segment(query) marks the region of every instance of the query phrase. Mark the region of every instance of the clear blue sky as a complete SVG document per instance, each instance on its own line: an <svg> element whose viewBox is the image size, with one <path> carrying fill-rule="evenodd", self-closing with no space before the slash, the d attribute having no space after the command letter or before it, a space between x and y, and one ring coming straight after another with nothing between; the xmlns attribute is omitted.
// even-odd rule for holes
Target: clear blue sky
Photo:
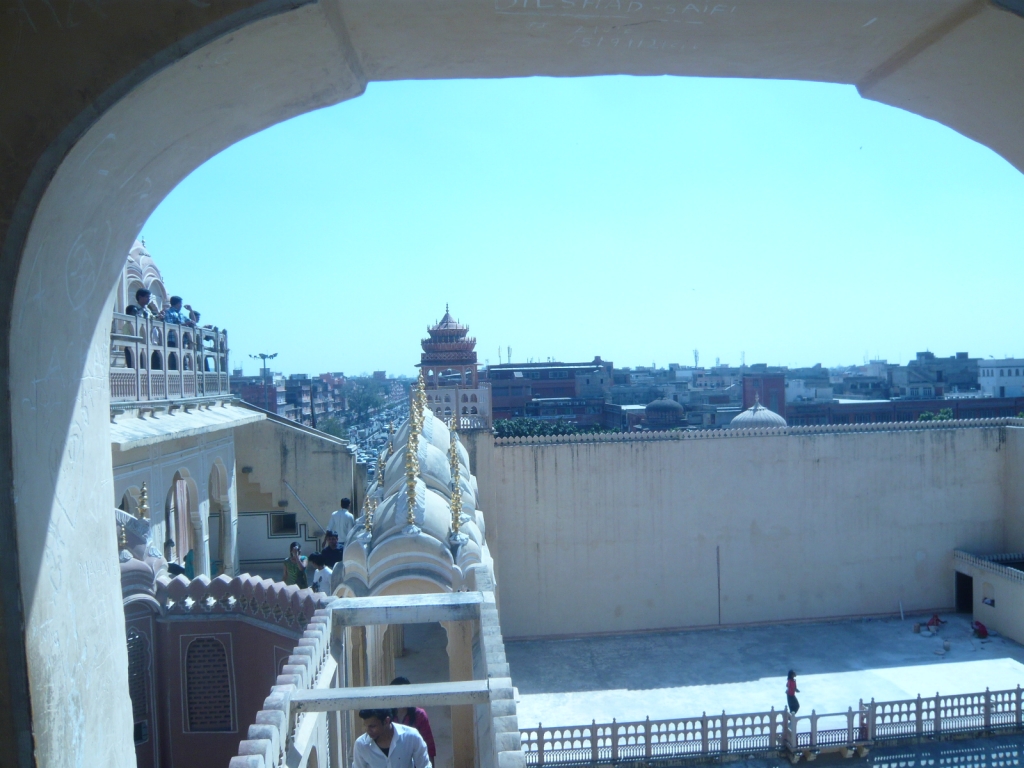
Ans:
<svg viewBox="0 0 1024 768"><path fill-rule="evenodd" d="M360 98L280 124L233 146L192 173L157 209L142 231L170 289L203 311L204 320L229 329L233 360L255 374L250 352L279 352L278 370L412 373L426 326L442 316L446 301L477 339L481 364L511 345L513 360L590 360L597 354L620 365L691 363L697 347L702 364L756 362L791 365L860 363L867 354L904 362L920 349L942 354L1024 355L1020 293L1024 280L1024 176L996 154L935 122L860 98L853 87L799 82L609 77L605 78L373 83Z"/></svg>

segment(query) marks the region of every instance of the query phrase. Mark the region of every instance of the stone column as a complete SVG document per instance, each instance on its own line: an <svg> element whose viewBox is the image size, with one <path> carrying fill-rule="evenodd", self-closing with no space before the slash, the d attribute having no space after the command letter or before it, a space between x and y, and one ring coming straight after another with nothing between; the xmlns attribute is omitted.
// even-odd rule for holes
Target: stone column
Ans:
<svg viewBox="0 0 1024 768"><path fill-rule="evenodd" d="M466 621L442 622L448 636L447 650L449 659L449 678L451 682L473 680L473 661L472 657L473 623ZM473 768L475 761L474 719L472 705L451 706L452 732L452 739L454 758L454 768Z"/></svg>

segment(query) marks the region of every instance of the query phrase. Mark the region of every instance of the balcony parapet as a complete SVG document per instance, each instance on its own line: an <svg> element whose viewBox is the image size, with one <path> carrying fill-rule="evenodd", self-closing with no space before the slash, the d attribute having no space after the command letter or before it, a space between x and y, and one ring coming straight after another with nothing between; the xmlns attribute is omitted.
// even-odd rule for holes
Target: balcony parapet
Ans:
<svg viewBox="0 0 1024 768"><path fill-rule="evenodd" d="M109 387L111 404L146 402L174 402L230 395L227 332L216 328L197 328L114 312L111 326Z"/></svg>

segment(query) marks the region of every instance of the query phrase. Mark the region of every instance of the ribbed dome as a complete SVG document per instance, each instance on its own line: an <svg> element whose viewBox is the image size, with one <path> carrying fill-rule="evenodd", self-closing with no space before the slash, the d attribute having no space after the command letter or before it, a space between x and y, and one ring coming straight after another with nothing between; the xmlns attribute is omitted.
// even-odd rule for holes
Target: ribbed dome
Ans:
<svg viewBox="0 0 1024 768"><path fill-rule="evenodd" d="M758 401L753 406L737 415L728 426L732 428L774 428L787 426L786 420L780 415L763 406Z"/></svg>

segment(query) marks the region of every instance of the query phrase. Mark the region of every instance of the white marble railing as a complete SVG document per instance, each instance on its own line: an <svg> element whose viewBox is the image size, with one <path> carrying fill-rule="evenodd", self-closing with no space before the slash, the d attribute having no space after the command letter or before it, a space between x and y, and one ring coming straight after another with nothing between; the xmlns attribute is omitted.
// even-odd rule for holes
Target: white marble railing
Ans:
<svg viewBox="0 0 1024 768"><path fill-rule="evenodd" d="M963 734L1021 730L1024 726L1024 693L1020 686L1014 689L884 702L861 703L847 712L798 716L784 710L733 715L725 714L667 720L547 727L521 729L522 748L528 765L586 765L703 759L731 754L788 753L794 763L803 755L811 759L823 752L842 752L846 756L875 743L927 738L953 738Z"/></svg>
<svg viewBox="0 0 1024 768"><path fill-rule="evenodd" d="M999 418L912 422L895 422L862 424L795 426L756 429L726 428L710 430L693 430L597 433L496 438L494 445L500 447L523 445L625 442L719 439L747 437L885 432L927 431L949 429L1008 427L1024 427L1024 418Z"/></svg>

